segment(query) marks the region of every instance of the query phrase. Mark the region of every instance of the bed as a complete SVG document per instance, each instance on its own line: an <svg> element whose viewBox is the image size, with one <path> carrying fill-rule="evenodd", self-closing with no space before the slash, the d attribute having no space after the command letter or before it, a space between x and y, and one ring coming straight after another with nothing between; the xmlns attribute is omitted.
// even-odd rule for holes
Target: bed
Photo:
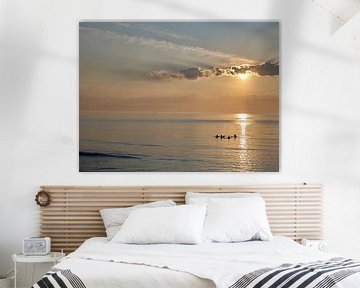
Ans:
<svg viewBox="0 0 360 288"><path fill-rule="evenodd" d="M333 268L333 263L343 263L348 259L338 258L334 255L313 250L301 245L286 237L278 236L269 242L253 241L238 243L209 243L197 245L175 245L171 244L143 245L112 244L103 237L92 238L88 240L75 251L54 267L54 271L71 271L72 275L64 275L71 279L78 277L80 278L72 284L67 282L61 277L68 287L95 287L148 288L153 287L166 288L170 287L177 288L193 287L198 288L206 288L217 287L221 288L238 287L258 287L251 284L247 285L240 283L244 276L263 269L278 267L285 264L293 264L306 263L307 267L316 264L319 268L326 261L332 259L328 262ZM336 283L332 278L321 278L312 286L300 286L308 277L298 278L299 283L292 287L349 287L353 288L360 287L360 264L356 262L347 262L352 269L350 275L343 274L337 275L340 282ZM260 287L270 287L279 278L276 274L273 279L269 279L269 285ZM33 287L50 287L41 282ZM52 284L56 287L57 280L51 279ZM302 267L296 267L293 271L301 271ZM290 287L285 285L276 287ZM285 272L279 272L281 276Z"/></svg>
<svg viewBox="0 0 360 288"><path fill-rule="evenodd" d="M41 215L42 233L53 237L53 251L61 247L71 253L55 266L37 283L32 287L119 287L123 288L132 287L175 287L210 287L224 288L247 287L261 288L270 287L314 287L318 288L335 287L346 287L353 288L360 287L360 265L357 261L313 250L299 244L299 240L306 238L319 239L322 235L322 204L321 185L289 185L283 186L200 187L144 187L140 188L128 187L42 187L52 196L52 204L42 209ZM90 237L94 236L105 236L104 227L98 224L98 216L95 212L104 207L127 207L136 204L165 199L173 199L179 203L184 203L185 191L208 192L260 192L267 204L267 211L271 229L275 235L271 241L249 241L237 243L202 243L197 245L169 244L140 245L111 243L104 237Z"/></svg>

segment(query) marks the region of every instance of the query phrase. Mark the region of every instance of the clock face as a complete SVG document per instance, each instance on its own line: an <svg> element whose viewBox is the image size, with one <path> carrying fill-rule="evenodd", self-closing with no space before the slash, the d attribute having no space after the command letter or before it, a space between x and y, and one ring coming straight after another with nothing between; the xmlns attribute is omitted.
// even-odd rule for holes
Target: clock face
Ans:
<svg viewBox="0 0 360 288"><path fill-rule="evenodd" d="M40 241L36 243L36 249L39 250L43 250L45 246L44 242Z"/></svg>

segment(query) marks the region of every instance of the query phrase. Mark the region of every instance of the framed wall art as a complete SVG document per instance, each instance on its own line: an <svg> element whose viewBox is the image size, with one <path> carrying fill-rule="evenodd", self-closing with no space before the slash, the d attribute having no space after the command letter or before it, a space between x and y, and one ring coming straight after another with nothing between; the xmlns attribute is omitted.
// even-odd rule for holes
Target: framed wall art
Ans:
<svg viewBox="0 0 360 288"><path fill-rule="evenodd" d="M83 172L129 172L144 171L185 172L279 172L279 21L245 22L239 21L191 22L79 22L79 116L79 170Z"/></svg>

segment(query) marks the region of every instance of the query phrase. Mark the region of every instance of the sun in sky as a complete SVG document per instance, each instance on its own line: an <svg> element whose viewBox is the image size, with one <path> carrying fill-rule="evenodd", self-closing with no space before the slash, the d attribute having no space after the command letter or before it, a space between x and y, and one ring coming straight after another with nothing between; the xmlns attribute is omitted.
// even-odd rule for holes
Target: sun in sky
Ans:
<svg viewBox="0 0 360 288"><path fill-rule="evenodd" d="M240 73L242 74L238 74L238 75L241 80L245 80L249 78L249 74L245 73Z"/></svg>
<svg viewBox="0 0 360 288"><path fill-rule="evenodd" d="M238 117L236 118L243 120L245 120L250 116L246 113L239 113L235 115Z"/></svg>

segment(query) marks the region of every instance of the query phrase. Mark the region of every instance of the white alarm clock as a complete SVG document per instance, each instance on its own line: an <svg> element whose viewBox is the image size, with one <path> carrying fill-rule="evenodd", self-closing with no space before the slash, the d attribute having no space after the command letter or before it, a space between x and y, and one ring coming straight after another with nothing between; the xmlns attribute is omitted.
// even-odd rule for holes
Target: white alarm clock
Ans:
<svg viewBox="0 0 360 288"><path fill-rule="evenodd" d="M328 244L327 241L323 240L313 240L303 239L301 242L301 244L312 249L317 250L323 252L327 252L328 248Z"/></svg>
<svg viewBox="0 0 360 288"><path fill-rule="evenodd" d="M51 248L51 238L49 237L39 238L41 237L31 237L23 240L23 247L22 251L24 255L45 255L49 253Z"/></svg>

